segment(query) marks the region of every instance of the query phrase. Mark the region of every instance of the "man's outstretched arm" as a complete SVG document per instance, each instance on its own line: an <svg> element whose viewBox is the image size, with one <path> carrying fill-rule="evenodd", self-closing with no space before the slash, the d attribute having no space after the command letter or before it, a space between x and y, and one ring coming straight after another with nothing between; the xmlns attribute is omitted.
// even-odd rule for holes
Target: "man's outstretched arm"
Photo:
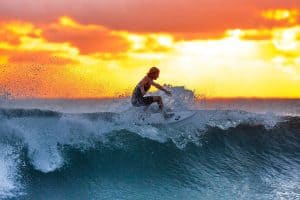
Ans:
<svg viewBox="0 0 300 200"><path fill-rule="evenodd" d="M156 87L158 89L164 91L167 95L171 95L171 92L167 90L162 86L160 84L156 83L153 81L152 80L152 85Z"/></svg>

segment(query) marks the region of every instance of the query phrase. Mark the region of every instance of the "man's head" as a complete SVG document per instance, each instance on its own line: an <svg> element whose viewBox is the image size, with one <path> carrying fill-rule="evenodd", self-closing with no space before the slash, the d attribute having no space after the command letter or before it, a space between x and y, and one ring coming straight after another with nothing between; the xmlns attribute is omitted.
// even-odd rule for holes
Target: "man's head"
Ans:
<svg viewBox="0 0 300 200"><path fill-rule="evenodd" d="M148 77L154 80L156 80L159 76L160 71L159 70L157 67L151 67L148 73L147 74Z"/></svg>

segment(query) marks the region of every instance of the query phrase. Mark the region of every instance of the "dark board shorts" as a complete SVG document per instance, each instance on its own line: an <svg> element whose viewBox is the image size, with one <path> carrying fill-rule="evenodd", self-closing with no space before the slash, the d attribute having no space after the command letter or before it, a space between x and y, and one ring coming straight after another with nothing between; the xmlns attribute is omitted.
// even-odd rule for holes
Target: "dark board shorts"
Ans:
<svg viewBox="0 0 300 200"><path fill-rule="evenodd" d="M135 106L148 106L154 102L154 100L153 96L145 96L145 97L143 96L141 91L139 87L136 87L133 93L131 100L132 105Z"/></svg>

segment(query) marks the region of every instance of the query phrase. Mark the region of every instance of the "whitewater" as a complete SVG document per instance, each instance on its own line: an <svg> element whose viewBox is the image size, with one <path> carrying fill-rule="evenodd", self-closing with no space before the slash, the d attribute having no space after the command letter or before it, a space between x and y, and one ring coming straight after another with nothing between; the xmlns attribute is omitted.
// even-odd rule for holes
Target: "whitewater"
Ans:
<svg viewBox="0 0 300 200"><path fill-rule="evenodd" d="M143 119L143 108L132 108L129 99L80 101L81 100L28 100L18 101L10 99L0 99L0 199L151 199L293 199L300 199L300 101L282 102L268 109L263 109L257 104L248 102L243 106L226 105L206 106L204 101L196 103L193 92L180 87L172 87L172 97L162 95L167 108L174 112L191 110L197 113L192 117L174 124L152 124ZM158 106L154 105L149 108L155 111Z"/></svg>

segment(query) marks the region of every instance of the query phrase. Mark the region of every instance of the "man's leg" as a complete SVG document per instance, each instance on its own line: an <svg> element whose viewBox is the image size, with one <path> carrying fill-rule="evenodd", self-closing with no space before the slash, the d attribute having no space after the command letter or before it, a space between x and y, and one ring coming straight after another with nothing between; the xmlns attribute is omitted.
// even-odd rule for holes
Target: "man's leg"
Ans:
<svg viewBox="0 0 300 200"><path fill-rule="evenodd" d="M159 96L153 96L153 102L156 102L158 105L160 110L163 110L163 105L162 98Z"/></svg>
<svg viewBox="0 0 300 200"><path fill-rule="evenodd" d="M163 115L165 119L166 119L170 118L174 116L174 113L167 113L164 109L163 111L164 106L162 100L163 99L159 96L153 96L153 100L155 103L156 101L159 106L159 108Z"/></svg>

